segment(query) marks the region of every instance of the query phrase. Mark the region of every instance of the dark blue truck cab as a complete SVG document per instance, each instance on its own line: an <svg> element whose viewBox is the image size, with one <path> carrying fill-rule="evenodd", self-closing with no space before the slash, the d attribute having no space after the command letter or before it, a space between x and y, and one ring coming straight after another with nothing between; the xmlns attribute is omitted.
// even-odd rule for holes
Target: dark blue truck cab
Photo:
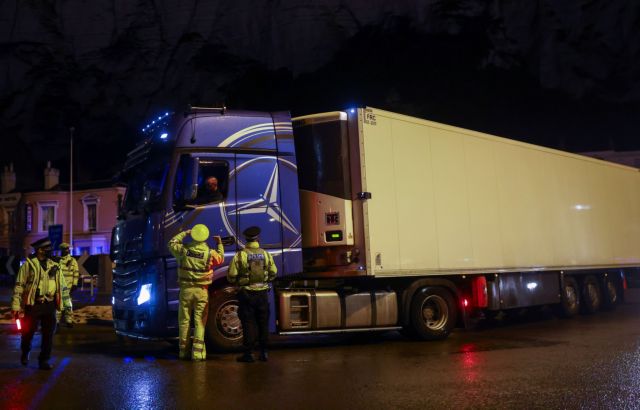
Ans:
<svg viewBox="0 0 640 410"><path fill-rule="evenodd" d="M302 272L301 240L297 174L290 115L286 113L261 113L190 107L186 113L175 114L165 113L143 128L146 141L128 154L120 179L126 182L127 190L112 237L113 283L113 316L115 330L119 335L138 338L173 338L177 336L178 285L176 260L170 254L166 245L174 235L199 223L209 226L211 236L218 235L223 238L225 252L223 265L216 267L211 292L208 338L209 343L220 348L230 348L240 343L241 331L233 290L226 283L227 266L236 251L243 245L242 231L253 224L262 228L261 246L273 254L280 277ZM212 176L217 177L222 199L208 203L203 191L203 181ZM211 237L208 245L215 246Z"/></svg>

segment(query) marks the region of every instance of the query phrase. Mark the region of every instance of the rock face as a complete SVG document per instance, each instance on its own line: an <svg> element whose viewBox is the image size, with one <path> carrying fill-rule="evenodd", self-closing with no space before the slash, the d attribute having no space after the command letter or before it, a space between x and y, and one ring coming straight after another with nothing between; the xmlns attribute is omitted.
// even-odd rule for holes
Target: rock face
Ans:
<svg viewBox="0 0 640 410"><path fill-rule="evenodd" d="M135 129L151 115L188 102L211 105L222 101L235 102L237 108L286 109L301 112L310 109L335 109L347 93L332 93L332 83L351 88L355 100L373 105L406 107L414 113L438 112L420 108L425 96L442 101L453 98L441 82L460 83L451 73L460 74L472 89L471 97L484 94L477 84L498 73L514 76L527 87L565 98L572 103L585 100L608 106L612 104L637 107L640 96L640 3L628 1L581 0L569 2L482 0L395 0L232 0L96 0L80 2L60 1L9 0L0 3L0 136L3 142L11 137L11 154L3 153L0 161L7 162L9 158L23 162L63 161L67 148L68 128L75 125L78 142L80 175L106 176L121 160L123 151L133 146ZM345 84L339 73L365 71L352 56L361 56L372 67L385 66L386 73L375 76L357 75ZM407 68L425 67L430 79L408 77ZM499 122L499 113L488 113L478 125L491 129L492 118ZM520 99L511 82L506 90L498 90L506 99ZM111 154L88 162L84 159L97 149ZM489 104L481 98L468 106L477 116L478 105ZM420 100L402 89L420 87ZM369 92L373 86L385 92ZM451 101L443 108L459 106ZM90 174L97 165L102 172ZM393 61L384 57L394 52ZM322 86L315 89L310 79Z"/></svg>

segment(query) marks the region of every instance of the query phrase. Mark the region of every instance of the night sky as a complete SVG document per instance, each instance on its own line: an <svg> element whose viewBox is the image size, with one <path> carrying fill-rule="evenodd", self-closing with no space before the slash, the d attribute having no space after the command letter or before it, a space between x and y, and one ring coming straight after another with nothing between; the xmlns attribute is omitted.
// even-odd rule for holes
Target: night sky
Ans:
<svg viewBox="0 0 640 410"><path fill-rule="evenodd" d="M552 5L545 2L459 1L438 0L394 3L357 1L281 2L265 0L227 2L147 1L111 2L96 0L90 10L62 2L22 2L15 0L0 4L0 164L16 163L19 188L38 187L46 160L62 170L61 179L67 180L69 126L75 126L78 181L110 178L122 164L125 154L139 142L138 128L152 117L168 110L181 111L187 104L267 111L288 110L295 116L367 105L546 146L572 151L640 149L640 7L629 1L575 1L570 5Z"/></svg>

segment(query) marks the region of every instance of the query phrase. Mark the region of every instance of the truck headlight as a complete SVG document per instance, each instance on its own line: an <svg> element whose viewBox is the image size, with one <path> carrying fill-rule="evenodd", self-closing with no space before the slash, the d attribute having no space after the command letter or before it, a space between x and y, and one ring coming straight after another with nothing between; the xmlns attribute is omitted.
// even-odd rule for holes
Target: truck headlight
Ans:
<svg viewBox="0 0 640 410"><path fill-rule="evenodd" d="M140 305L144 303L149 301L151 297L151 292L152 284L148 283L150 284L144 284L141 286L139 295L137 299L137 304Z"/></svg>

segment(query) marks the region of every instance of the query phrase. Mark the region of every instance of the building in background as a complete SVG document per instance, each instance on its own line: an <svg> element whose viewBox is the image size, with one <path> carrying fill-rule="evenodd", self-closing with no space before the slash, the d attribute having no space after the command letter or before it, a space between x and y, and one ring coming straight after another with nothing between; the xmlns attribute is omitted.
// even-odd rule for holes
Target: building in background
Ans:
<svg viewBox="0 0 640 410"><path fill-rule="evenodd" d="M25 257L30 251L30 244L36 240L48 235L50 225L63 225L63 241L70 242L69 221L73 220L73 255L85 253L91 255L108 254L110 250L110 236L117 217L119 199L124 195L125 188L115 186L109 181L100 181L83 184L74 184L72 199L67 185L60 184L58 170L47 164L44 174L44 183L41 189L26 189L16 193L16 177L12 166L4 168L2 175L3 191L0 201L2 223L0 233L0 251L21 258ZM70 211L69 201L73 201L73 215Z"/></svg>
<svg viewBox="0 0 640 410"><path fill-rule="evenodd" d="M13 168L13 164L4 167L0 176L0 257L8 256L16 245L11 243L11 239L15 239L17 231L16 219L17 215L16 213L21 196L20 192L15 192L16 184L16 176Z"/></svg>

